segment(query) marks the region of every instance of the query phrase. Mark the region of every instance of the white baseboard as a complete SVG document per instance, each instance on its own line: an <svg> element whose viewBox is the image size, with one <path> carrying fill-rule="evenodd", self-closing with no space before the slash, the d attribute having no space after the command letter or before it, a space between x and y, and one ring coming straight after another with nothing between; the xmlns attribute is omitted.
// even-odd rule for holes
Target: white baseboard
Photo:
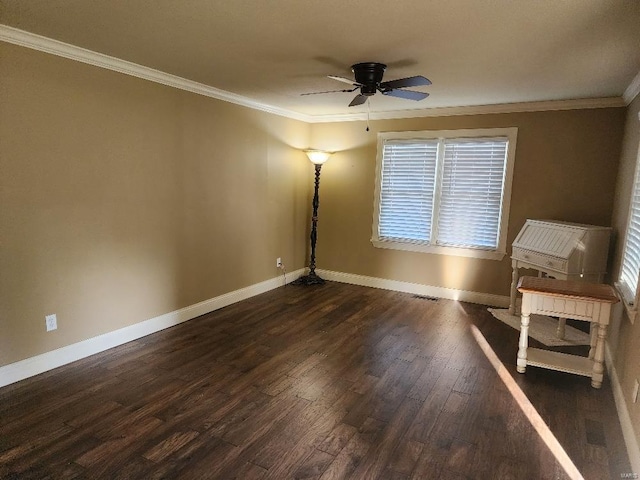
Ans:
<svg viewBox="0 0 640 480"><path fill-rule="evenodd" d="M0 367L0 387L8 385L53 369L173 326L210 312L281 286L284 280L279 276L268 280L150 319L101 335L23 360ZM412 283L323 270L318 270L319 274L327 280L423 295L502 307L509 306L509 297ZM306 269L301 269L287 274L287 284L306 273Z"/></svg>
<svg viewBox="0 0 640 480"><path fill-rule="evenodd" d="M440 287L401 281L392 280L347 273L337 272L325 270L317 270L319 275L327 280L370 287L403 292L414 294L461 301L503 308L508 307L510 302L511 297L463 290Z"/></svg>
<svg viewBox="0 0 640 480"><path fill-rule="evenodd" d="M605 361L611 384L617 411L631 466L631 473L640 473L640 448L629 413L623 391L621 387L618 375L613 364L613 359L608 344L605 350Z"/></svg>
<svg viewBox="0 0 640 480"><path fill-rule="evenodd" d="M279 287L285 283L282 275L274 278L203 301L196 304L101 335L48 352L0 367L0 387L8 385L56 368L72 362L126 343L179 324L215 310ZM305 268L287 274L286 279L288 284L305 273Z"/></svg>

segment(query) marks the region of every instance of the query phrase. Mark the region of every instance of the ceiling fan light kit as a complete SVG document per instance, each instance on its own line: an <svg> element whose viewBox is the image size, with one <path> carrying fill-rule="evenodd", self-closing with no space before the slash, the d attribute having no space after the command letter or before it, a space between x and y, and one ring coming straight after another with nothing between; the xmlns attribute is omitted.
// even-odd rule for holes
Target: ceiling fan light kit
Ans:
<svg viewBox="0 0 640 480"><path fill-rule="evenodd" d="M305 95L341 92L353 92L359 89L360 93L350 102L349 107L364 104L368 98L379 92L384 95L416 101L422 100L428 97L428 93L421 92L410 90L403 90L403 88L408 87L424 86L431 85L432 82L424 76L416 76L393 80L385 82L382 81L387 65L375 62L363 62L352 65L351 69L354 74L355 81L344 77L329 75L329 78L352 85L352 89L337 90L331 91L306 93Z"/></svg>

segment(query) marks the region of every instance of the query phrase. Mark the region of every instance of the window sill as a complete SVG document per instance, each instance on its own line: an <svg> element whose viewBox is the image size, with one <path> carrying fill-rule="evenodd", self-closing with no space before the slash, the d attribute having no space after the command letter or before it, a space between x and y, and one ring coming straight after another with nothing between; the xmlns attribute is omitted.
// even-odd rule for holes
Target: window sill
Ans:
<svg viewBox="0 0 640 480"><path fill-rule="evenodd" d="M503 259L507 252L503 252L492 250L488 250L428 245L388 241L384 241L373 239L371 241L374 247L388 249L410 251L424 253L444 255L493 260L499 261Z"/></svg>
<svg viewBox="0 0 640 480"><path fill-rule="evenodd" d="M637 305L635 305L630 302L625 298L625 293L619 282L615 282L614 285L619 295L627 316L631 324L634 324L637 314L638 310Z"/></svg>

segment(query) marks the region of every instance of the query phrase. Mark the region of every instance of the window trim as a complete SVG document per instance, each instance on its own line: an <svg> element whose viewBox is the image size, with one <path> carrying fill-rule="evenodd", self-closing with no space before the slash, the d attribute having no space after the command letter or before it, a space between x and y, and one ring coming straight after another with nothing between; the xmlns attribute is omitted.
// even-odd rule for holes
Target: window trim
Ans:
<svg viewBox="0 0 640 480"><path fill-rule="evenodd" d="M629 209L627 219L625 226L624 241L623 247L621 252L620 269L617 280L614 284L619 293L629 320L633 324L637 315L640 302L640 272L637 286L635 292L631 291L630 285L623 281L622 277L623 267L627 245L629 238L629 227L631 223L633 214L633 200L636 189L640 189L640 145L639 143L629 199ZM640 120L640 111L637 118Z"/></svg>
<svg viewBox="0 0 640 480"><path fill-rule="evenodd" d="M374 197L373 221L371 242L375 247L416 252L496 260L502 260L506 254L508 225L518 127L504 127L502 128L417 131L387 132L378 132ZM379 238L378 233L384 142L388 140L434 140L464 138L475 139L490 138L506 137L508 142L502 198L502 205L498 235L498 245L495 250L478 248L443 246L406 241L384 240ZM440 203L440 190L441 186L438 181L435 187L434 202ZM443 167L438 165L438 169Z"/></svg>

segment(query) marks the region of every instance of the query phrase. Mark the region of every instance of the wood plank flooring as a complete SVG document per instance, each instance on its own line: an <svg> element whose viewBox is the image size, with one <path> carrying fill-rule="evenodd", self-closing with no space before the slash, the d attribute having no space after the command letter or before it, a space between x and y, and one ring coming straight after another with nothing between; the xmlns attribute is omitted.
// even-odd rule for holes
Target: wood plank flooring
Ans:
<svg viewBox="0 0 640 480"><path fill-rule="evenodd" d="M27 380L0 389L0 477L7 479L69 479L73 478L174 479L563 479L568 477L508 391L470 331L475 324L586 479L618 478L630 470L608 378L600 391L591 388L589 379L530 367L525 375L515 373L518 332L494 319L482 306L329 282L324 286L280 288L108 351Z"/></svg>

